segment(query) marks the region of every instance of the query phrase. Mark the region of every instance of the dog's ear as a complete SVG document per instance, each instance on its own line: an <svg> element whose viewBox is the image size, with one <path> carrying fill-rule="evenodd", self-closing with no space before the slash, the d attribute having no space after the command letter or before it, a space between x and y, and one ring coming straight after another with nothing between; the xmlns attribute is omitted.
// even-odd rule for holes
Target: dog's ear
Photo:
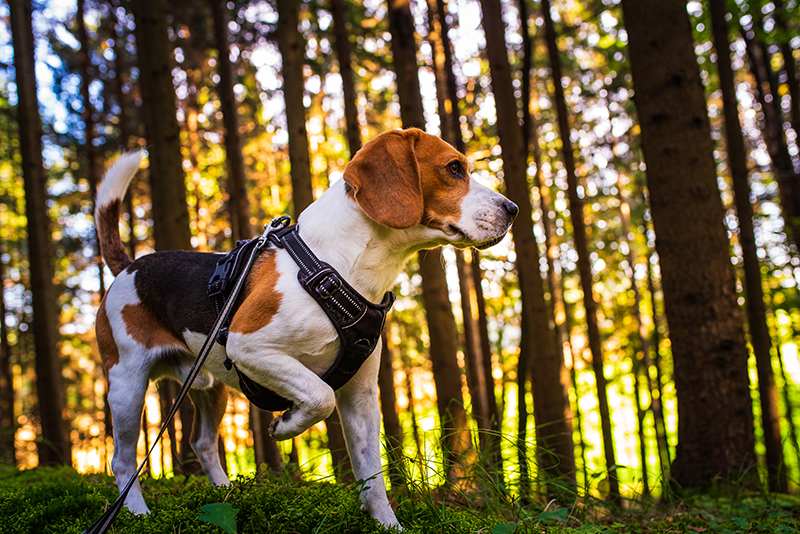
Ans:
<svg viewBox="0 0 800 534"><path fill-rule="evenodd" d="M372 219L382 225L396 229L410 228L422 220L424 205L421 178L415 151L415 147L420 131L416 129L385 132L364 145L346 167L344 173L344 179L354 190L356 200L363 211Z"/></svg>

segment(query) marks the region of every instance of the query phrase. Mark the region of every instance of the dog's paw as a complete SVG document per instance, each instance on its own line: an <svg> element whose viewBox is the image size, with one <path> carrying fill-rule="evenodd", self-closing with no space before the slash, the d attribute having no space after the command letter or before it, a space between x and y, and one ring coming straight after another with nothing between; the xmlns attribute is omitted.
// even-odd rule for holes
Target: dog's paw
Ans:
<svg viewBox="0 0 800 534"><path fill-rule="evenodd" d="M305 429L297 429L295 425L290 422L294 413L294 409L290 409L275 417L272 421L268 429L269 434L274 440L279 441L290 439L302 433Z"/></svg>

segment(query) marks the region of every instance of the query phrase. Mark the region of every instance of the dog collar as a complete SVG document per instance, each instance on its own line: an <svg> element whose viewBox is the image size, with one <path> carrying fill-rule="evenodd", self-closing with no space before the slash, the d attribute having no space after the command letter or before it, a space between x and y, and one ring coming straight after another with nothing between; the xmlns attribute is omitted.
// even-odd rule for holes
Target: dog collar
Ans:
<svg viewBox="0 0 800 534"><path fill-rule="evenodd" d="M289 218L283 217L270 224L278 229L270 232L267 238L275 246L288 252L299 268L297 278L302 287L318 304L326 314L336 330L340 343L336 359L330 368L320 377L335 391L348 382L377 347L383 330L386 316L396 298L392 291L386 292L380 304L374 304L359 293L329 264L320 260L300 237L298 225L288 226ZM244 251L251 250L257 238L249 241L239 242L234 250L219 260L214 274L209 281L209 296L216 298L219 310L219 300L227 298L226 287L230 287L238 276L248 276L242 269ZM249 378L226 355L225 368L236 371L242 391L251 402L260 408L270 411L281 411L291 408L293 403ZM217 338L217 342L225 346L230 318L224 330Z"/></svg>

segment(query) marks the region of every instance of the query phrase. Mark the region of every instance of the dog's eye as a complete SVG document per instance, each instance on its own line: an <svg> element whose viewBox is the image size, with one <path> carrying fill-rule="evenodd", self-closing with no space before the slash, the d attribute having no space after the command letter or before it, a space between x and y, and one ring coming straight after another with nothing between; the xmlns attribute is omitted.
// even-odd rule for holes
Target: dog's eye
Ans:
<svg viewBox="0 0 800 534"><path fill-rule="evenodd" d="M457 177L461 177L463 174L463 169L460 162L456 160L448 164L448 169L451 174Z"/></svg>

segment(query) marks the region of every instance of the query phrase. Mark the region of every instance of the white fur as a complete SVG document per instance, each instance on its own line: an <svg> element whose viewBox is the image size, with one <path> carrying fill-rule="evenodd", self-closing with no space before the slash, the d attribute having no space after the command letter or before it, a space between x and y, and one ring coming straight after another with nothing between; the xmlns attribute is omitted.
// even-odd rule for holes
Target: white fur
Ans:
<svg viewBox="0 0 800 534"><path fill-rule="evenodd" d="M114 200L123 198L130 183L139 168L143 155L144 151L135 151L121 154L106 174L97 193L96 208L98 209L108 204Z"/></svg>
<svg viewBox="0 0 800 534"><path fill-rule="evenodd" d="M371 481L361 495L364 509L385 526L400 527L388 502L380 458L380 413L377 390L380 345L347 384L335 392L318 377L333 363L338 349L337 333L323 311L296 281L298 267L285 250L276 250L276 267L279 277L275 288L282 296L278 312L267 325L252 334L230 333L226 349L216 345L205 364L206 373L194 387L210 387L218 380L238 390L237 374L224 368L225 349L240 371L294 403L293 408L276 417L269 432L277 439L290 439L325 418L338 406L355 479ZM423 224L401 230L384 227L370 219L347 193L344 181L337 182L299 216L300 236L320 259L331 264L357 291L374 302L380 301L412 254L421 249L450 242L463 246L485 242L505 234L510 223L503 204L507 199L471 180L469 192L461 201L460 232L452 235ZM138 439L138 420L148 380L161 373L154 366L160 351L146 350L128 336L121 318L122 306L139 302L133 283L134 275L122 272L107 294L107 310L120 353L120 363L111 369L109 401L116 421L126 422L121 430L118 422L115 426L115 440L121 453L115 454L113 467L121 486L135 469L135 444ZM121 197L138 165L139 153L123 155L110 171L98 194L98 206ZM215 458L217 430L205 419L200 439L193 444L213 484L229 483ZM148 511L137 483L125 503L138 514ZM182 334L190 350L197 354L206 336L200 333L187 331ZM183 379L181 368L170 373Z"/></svg>

